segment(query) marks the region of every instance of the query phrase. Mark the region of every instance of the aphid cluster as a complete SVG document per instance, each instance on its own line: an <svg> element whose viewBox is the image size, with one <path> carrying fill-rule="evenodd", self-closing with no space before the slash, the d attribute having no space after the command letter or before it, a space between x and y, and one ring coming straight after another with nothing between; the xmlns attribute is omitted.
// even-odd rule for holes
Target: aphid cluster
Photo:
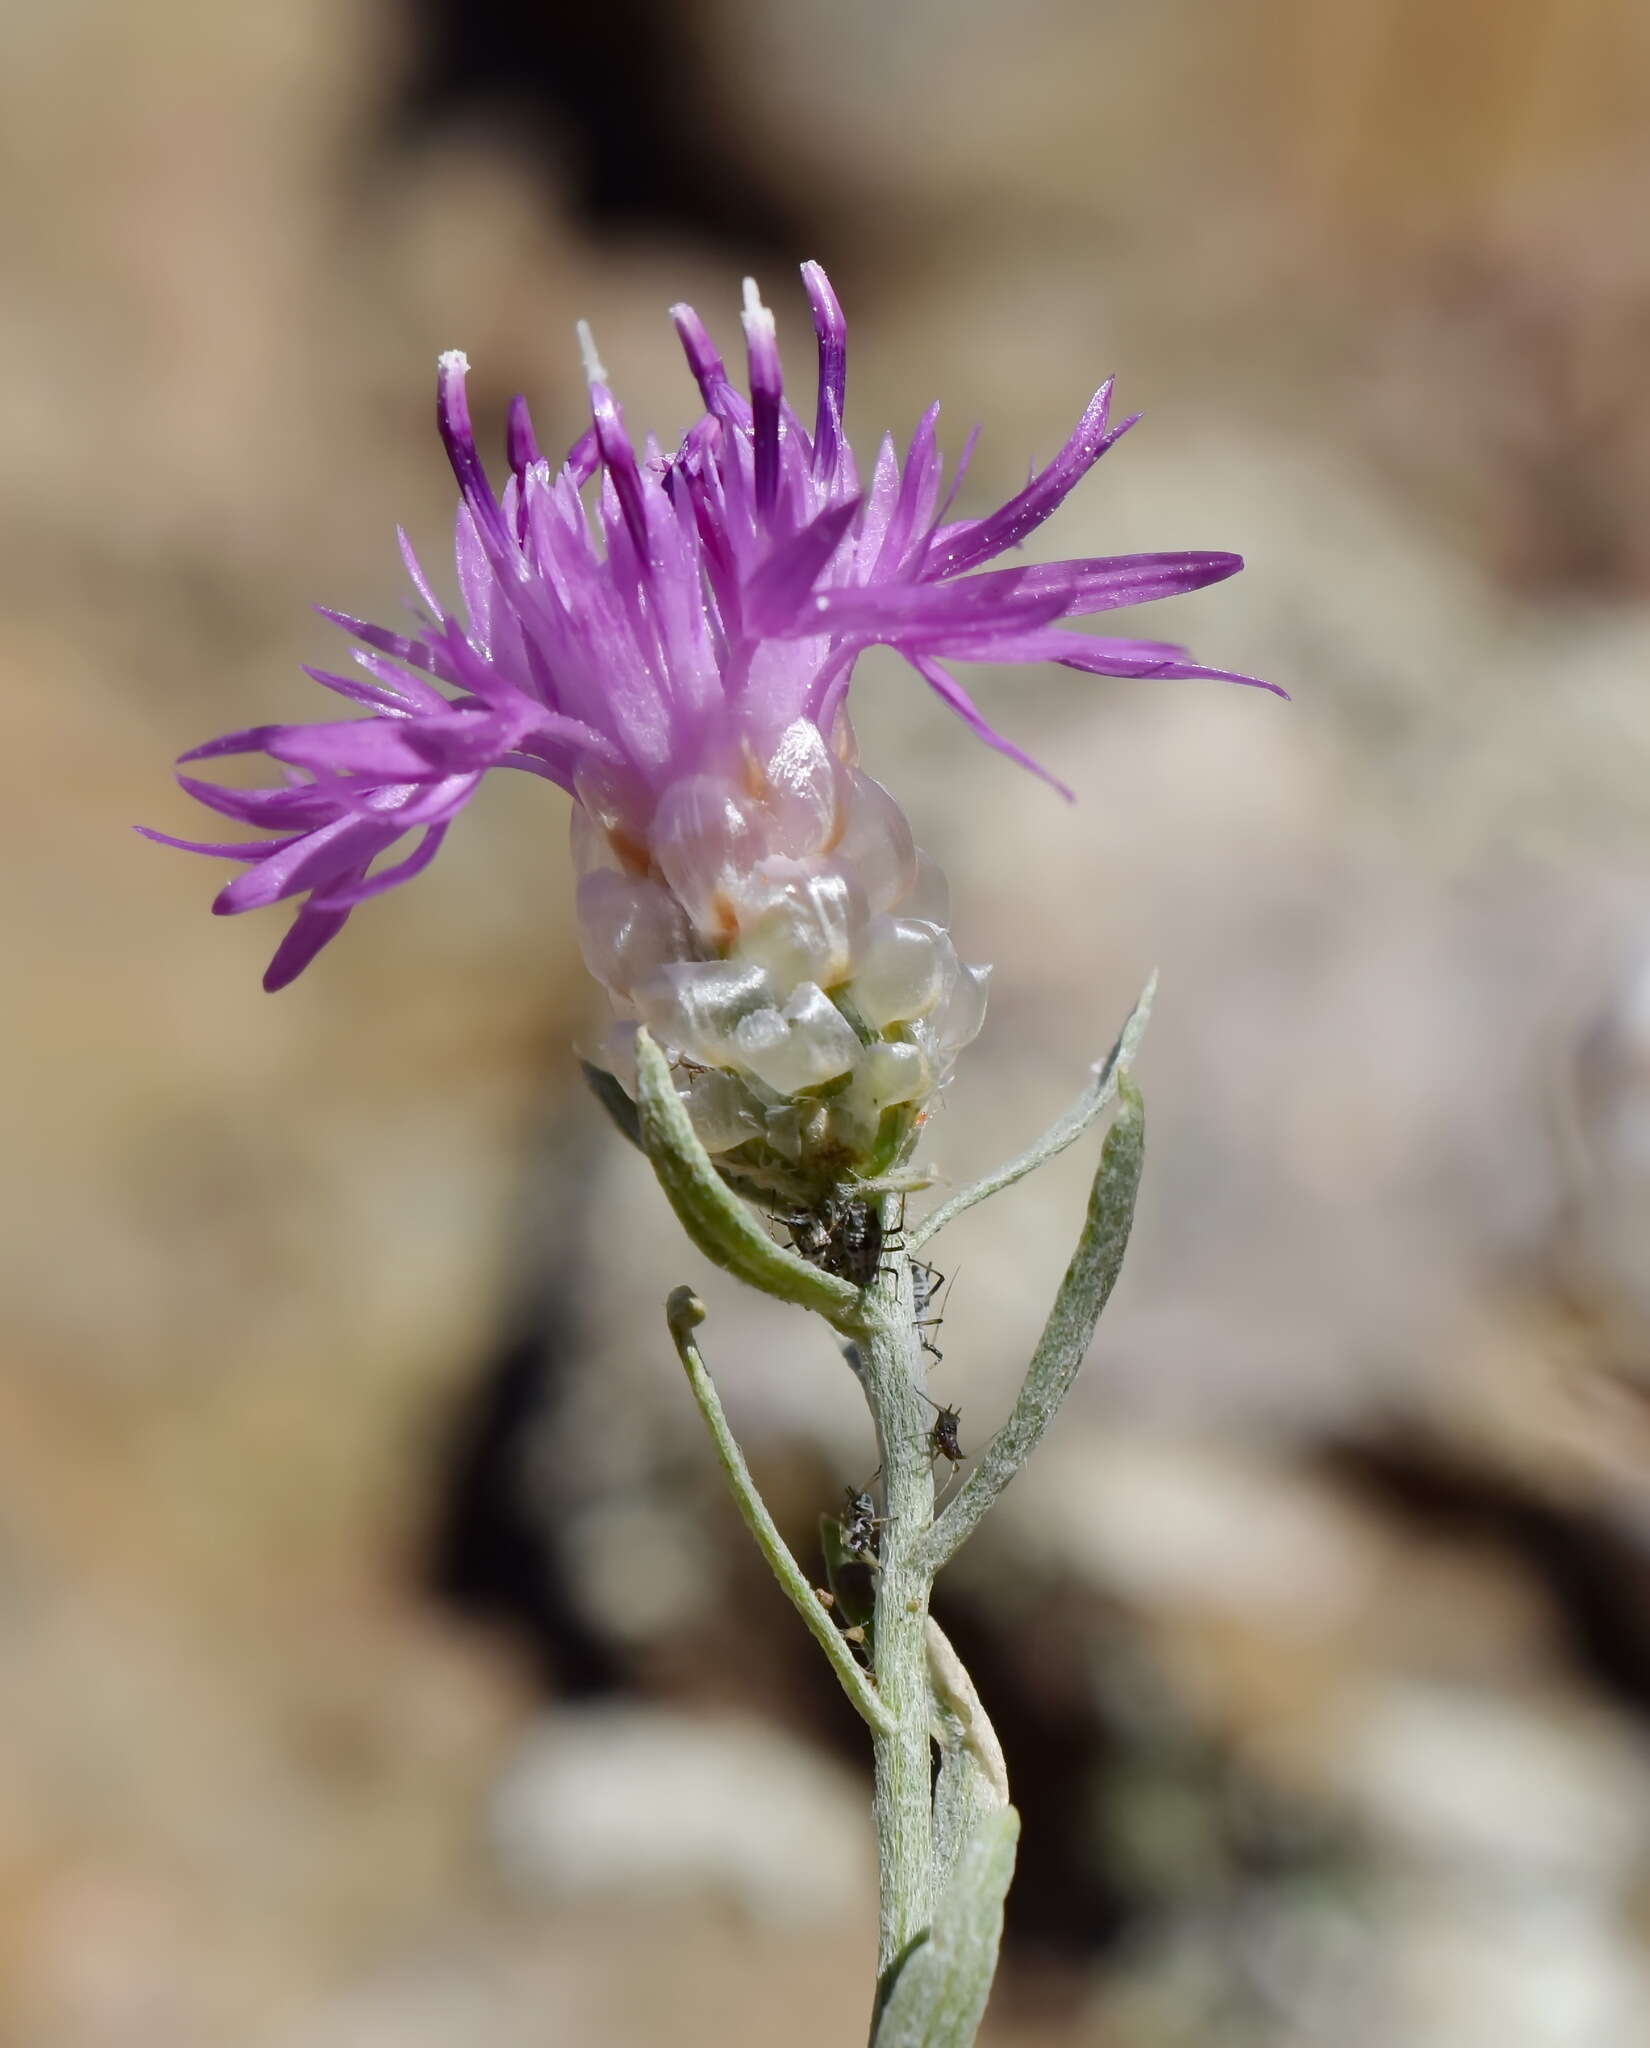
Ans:
<svg viewBox="0 0 1650 2048"><path fill-rule="evenodd" d="M883 1251L903 1250L903 1240L885 1232L877 1206L866 1201L828 1197L815 1208L781 1215L777 1218L791 1233L793 1247L803 1258L863 1289L883 1270ZM846 1488L844 1510L829 1522L841 1558L876 1568L877 1531L881 1523L867 1490ZM911 1271L914 1325L924 1350L937 1361L942 1355L931 1333L943 1325L943 1313L930 1313L941 1300L946 1277L928 1262L913 1259ZM916 1389L936 1412L925 1438L932 1460L943 1458L954 1470L965 1460L959 1437L960 1410L938 1402L921 1389Z"/></svg>
<svg viewBox="0 0 1650 2048"><path fill-rule="evenodd" d="M794 1249L806 1260L862 1289L870 1286L882 1269L883 1250L900 1248L886 1239L880 1212L874 1203L828 1197L815 1209L784 1215L777 1219L790 1231Z"/></svg>

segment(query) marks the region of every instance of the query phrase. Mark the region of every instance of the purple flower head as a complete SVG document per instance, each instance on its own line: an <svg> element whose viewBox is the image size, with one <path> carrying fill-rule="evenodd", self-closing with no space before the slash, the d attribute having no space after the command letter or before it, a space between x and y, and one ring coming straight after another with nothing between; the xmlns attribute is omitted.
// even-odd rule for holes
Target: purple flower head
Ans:
<svg viewBox="0 0 1650 2048"><path fill-rule="evenodd" d="M209 808L267 836L228 845L147 836L244 865L213 905L222 915L302 896L305 900L264 977L271 991L293 980L363 901L422 870L490 768L522 769L570 790L623 872L658 876L739 839L750 802L765 808L765 856L796 855L792 842L831 785L822 757L850 758L843 704L859 653L887 644L989 745L1046 774L983 718L951 664L1053 662L1093 674L1258 680L1196 665L1174 644L1065 632L1057 622L1190 591L1235 573L1241 558L1221 553L1151 554L990 569L1043 522L1134 420L1110 421L1110 381L1095 394L1065 446L1011 500L982 519L951 519L968 451L944 488L932 406L901 457L886 437L864 482L843 431L846 324L822 268L802 267L818 344L817 403L810 429L786 402L772 316L747 280L743 316L750 396L740 394L695 313L681 305L672 314L705 410L668 456L649 439L638 453L585 335L593 423L556 468L541 455L523 399L512 402L506 435L510 478L496 494L474 445L461 353L440 359L437 424L460 490L454 549L462 609L445 609L402 536L402 555L421 604L405 633L328 613L356 642L354 673L306 671L365 710L360 718L244 729L192 749L183 762L261 753L279 766L276 786L247 790L180 775L182 786ZM715 949L718 894L709 888L699 947ZM825 844L842 823L823 816L813 842ZM375 867L410 833L412 850Z"/></svg>

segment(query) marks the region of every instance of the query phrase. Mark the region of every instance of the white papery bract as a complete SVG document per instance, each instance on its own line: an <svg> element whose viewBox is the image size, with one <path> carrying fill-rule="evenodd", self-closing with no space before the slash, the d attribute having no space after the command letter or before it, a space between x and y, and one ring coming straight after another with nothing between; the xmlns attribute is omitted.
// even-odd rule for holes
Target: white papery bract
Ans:
<svg viewBox="0 0 1650 2048"><path fill-rule="evenodd" d="M722 770L686 776L663 795L646 843L601 823L599 801L575 811L579 931L585 960L618 1012L604 1057L623 1083L633 1084L632 1037L643 1024L672 1059L698 1135L731 1179L767 1196L812 1203L849 1180L887 1172L908 1150L925 1108L983 1022L987 970L961 964L946 926L944 878L918 851L900 806L856 764L848 721L839 720L835 746L802 718L784 730L764 761L747 745Z"/></svg>

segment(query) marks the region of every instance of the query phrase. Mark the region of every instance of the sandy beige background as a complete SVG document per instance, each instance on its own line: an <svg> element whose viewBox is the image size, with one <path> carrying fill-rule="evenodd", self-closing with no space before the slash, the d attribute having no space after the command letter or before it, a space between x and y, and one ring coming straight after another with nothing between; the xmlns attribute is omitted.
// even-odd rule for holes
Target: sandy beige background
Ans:
<svg viewBox="0 0 1650 2048"><path fill-rule="evenodd" d="M211 920L212 870L134 839L130 822L194 829L167 764L206 734L312 704L298 665L333 652L312 601L393 615L396 521L439 561L451 495L429 417L435 351L467 349L487 431L525 388L547 441L579 430L575 317L589 317L633 419L679 431L691 408L663 309L683 296L731 336L739 275L756 266L795 362L807 360L796 260L825 259L850 311L852 429L904 428L938 394L951 444L985 422L971 490L982 504L1052 449L1102 373L1148 418L1062 513L1046 552L1229 546L1251 567L1163 623L1209 659L1278 677L1296 698L1030 674L983 683L992 711L1080 790L1073 810L969 741L890 664L859 686L863 744L954 878L959 944L997 966L991 1018L936 1127L934 1153L957 1178L1017 1145L1067 1098L1154 962L1164 990L1144 1070L1154 1136L1139 1240L1071 1417L954 1574L948 1618L995 1702L1028 1818L1028 1857L990 2043L1152 2048L1620 2048L1650 2032L1650 253L1650 20L1623 0L867 4L753 0L625 11L602 27L470 10L502 54L491 88L460 96L427 14L380 4L122 8L92 0L0 23L0 526L5 1076L0 1248L0 2038L24 2048L636 2048L859 2039L869 1947L869 1844L854 1736L711 1485L655 1306L695 1265L579 1091L570 1046L598 1020L570 940L564 805L543 787L490 789L419 884L374 905L291 992L258 992L277 919ZM713 1290L712 1352L760 1470L796 1532L871 1461L847 1382L821 1337ZM976 1442L1001 1410L1075 1227L1084 1167L1075 1159L956 1228L942 1381ZM614 123L633 122L639 192L613 197Z"/></svg>

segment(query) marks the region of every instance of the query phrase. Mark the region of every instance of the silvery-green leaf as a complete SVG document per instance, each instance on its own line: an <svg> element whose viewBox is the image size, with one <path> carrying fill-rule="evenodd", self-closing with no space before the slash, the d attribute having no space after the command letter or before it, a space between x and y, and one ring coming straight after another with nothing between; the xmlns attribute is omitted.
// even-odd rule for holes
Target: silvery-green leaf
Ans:
<svg viewBox="0 0 1650 2048"><path fill-rule="evenodd" d="M924 1537L919 1555L936 1574L962 1543L1036 1448L1073 1384L1119 1274L1127 1246L1143 1164L1144 1114L1140 1094L1127 1074L1118 1075L1120 1109L1104 1143L1080 1238L1007 1422L986 1447L964 1485Z"/></svg>
<svg viewBox="0 0 1650 2048"><path fill-rule="evenodd" d="M937 1622L930 1616L927 1622L927 1661L931 1700L931 1733L940 1753L933 1798L934 1885L941 1891L949 1884L962 1849L982 1817L1009 1804L1006 1767L1001 1747L968 1672Z"/></svg>
<svg viewBox="0 0 1650 2048"><path fill-rule="evenodd" d="M907 1231L907 1245L914 1254L959 1214L1018 1181L1074 1143L1094 1124L1114 1099L1120 1081L1132 1065L1148 1023L1157 987L1157 976L1154 971L1107 1057L1093 1067L1090 1080L1074 1103L1027 1150L948 1199L941 1207Z"/></svg>
<svg viewBox="0 0 1650 2048"><path fill-rule="evenodd" d="M873 2035L873 2048L972 2048L990 1991L1001 1937L1004 1898L1013 1874L1020 1817L1011 1805L983 1815L957 1858L952 1879L940 1898L927 1935L906 1956L885 1999Z"/></svg>

